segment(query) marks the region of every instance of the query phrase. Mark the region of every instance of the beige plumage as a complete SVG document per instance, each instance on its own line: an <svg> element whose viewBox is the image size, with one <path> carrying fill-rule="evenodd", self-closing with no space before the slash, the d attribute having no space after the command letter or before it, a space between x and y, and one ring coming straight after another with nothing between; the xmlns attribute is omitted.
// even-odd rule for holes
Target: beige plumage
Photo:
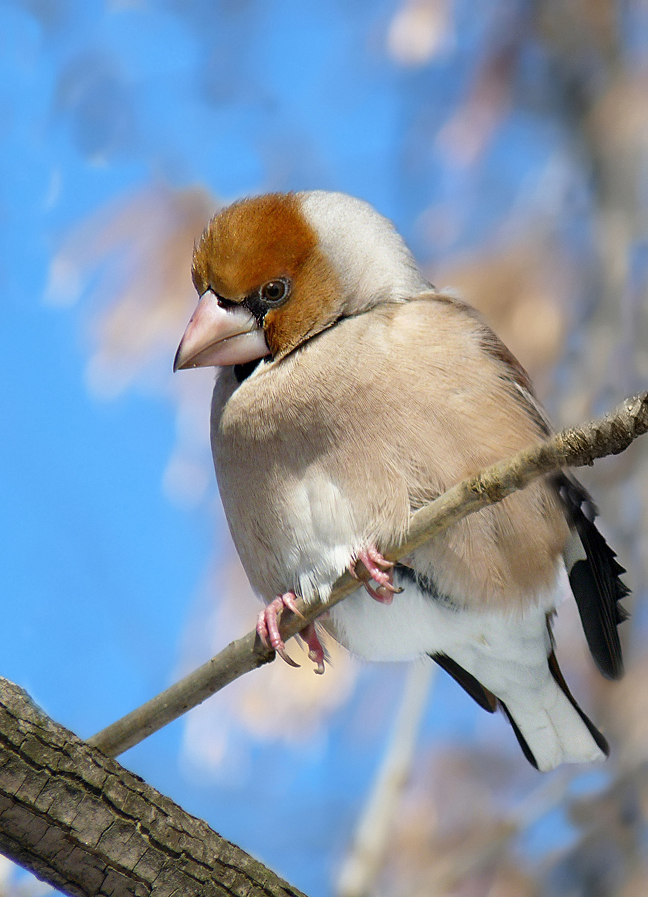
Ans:
<svg viewBox="0 0 648 897"><path fill-rule="evenodd" d="M547 435L547 425L524 370L472 308L438 292L424 279L396 231L368 205L343 194L271 194L231 206L212 221L195 252L194 281L202 298L177 353L176 366L222 365L213 396L211 427L216 474L232 536L254 589L269 605L259 621L259 633L285 656L276 627L276 611L293 603L292 595L326 598L337 576L361 557L377 581L333 609L322 624L347 647L365 658L387 660L430 654L486 709L503 706L529 759L543 770L567 761L598 759L606 749L604 739L576 706L557 668L547 620L568 588L564 557L566 553L585 628L599 666L609 675L620 675L617 602L624 592L613 556L588 518L589 499L576 483L563 477L538 482L486 510L464 519L391 571L379 553L405 535L411 513L465 477ZM305 634L313 657L323 671L323 651L313 628Z"/></svg>

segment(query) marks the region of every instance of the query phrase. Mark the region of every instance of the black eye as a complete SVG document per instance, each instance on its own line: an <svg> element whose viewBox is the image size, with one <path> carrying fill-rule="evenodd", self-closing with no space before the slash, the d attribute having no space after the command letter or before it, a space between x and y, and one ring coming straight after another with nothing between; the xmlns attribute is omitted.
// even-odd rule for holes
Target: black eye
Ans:
<svg viewBox="0 0 648 897"><path fill-rule="evenodd" d="M286 279L282 278L267 282L260 291L261 298L266 302L274 305L278 304L287 298L290 292L290 282Z"/></svg>

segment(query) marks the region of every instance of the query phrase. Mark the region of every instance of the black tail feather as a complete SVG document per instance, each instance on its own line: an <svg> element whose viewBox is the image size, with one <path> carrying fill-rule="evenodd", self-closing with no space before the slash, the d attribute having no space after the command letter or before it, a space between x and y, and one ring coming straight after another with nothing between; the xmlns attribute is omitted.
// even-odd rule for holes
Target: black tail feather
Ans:
<svg viewBox="0 0 648 897"><path fill-rule="evenodd" d="M513 717L504 703L482 685L472 674L468 672L449 656L444 654L429 655L438 665L454 678L457 683L484 709L490 713L494 713L498 708L502 710L509 722L525 757L531 765L538 769L538 764L527 742Z"/></svg>
<svg viewBox="0 0 648 897"><path fill-rule="evenodd" d="M568 572L571 587L575 597L587 641L594 660L601 673L608 679L618 679L624 674L621 648L617 626L629 616L619 603L630 591L618 576L626 571L618 562L615 554L596 527L593 521L596 515L596 509L587 492L576 480L563 474L555 478L556 487L563 504L568 522L576 532L584 549L585 557L574 560Z"/></svg>
<svg viewBox="0 0 648 897"><path fill-rule="evenodd" d="M429 656L443 669L484 709L491 713L500 708L505 715L511 726L523 753L528 762L538 770L538 763L529 744L505 703L482 685L477 679L446 654L435 654ZM607 741L579 706L570 691L559 667L553 649L547 659L550 672L559 687L563 692L582 720L596 744L605 755L609 755L609 747ZM548 619L547 625L551 627Z"/></svg>
<svg viewBox="0 0 648 897"><path fill-rule="evenodd" d="M473 675L468 672L449 656L444 654L430 655L435 662L451 676L467 693L471 697L475 700L477 704L488 712L493 713L497 708L498 702L494 695L483 686Z"/></svg>
<svg viewBox="0 0 648 897"><path fill-rule="evenodd" d="M579 715L589 731L593 739L605 756L609 756L610 750L608 742L580 707L571 692L560 669L554 652L552 651L548 658L549 669L554 679Z"/></svg>
<svg viewBox="0 0 648 897"><path fill-rule="evenodd" d="M503 702L498 700L498 704L506 716L512 728L524 755L527 760L535 769L539 769L538 763L522 733L507 707Z"/></svg>

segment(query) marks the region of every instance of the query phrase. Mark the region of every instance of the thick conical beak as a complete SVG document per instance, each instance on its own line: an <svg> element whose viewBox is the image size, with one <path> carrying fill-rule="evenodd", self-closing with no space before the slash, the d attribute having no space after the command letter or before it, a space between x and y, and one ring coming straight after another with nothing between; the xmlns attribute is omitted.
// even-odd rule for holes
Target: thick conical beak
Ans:
<svg viewBox="0 0 648 897"><path fill-rule="evenodd" d="M225 308L220 306L214 293L208 291L201 297L198 305L186 329L175 356L173 370L205 366L224 366L245 363L268 355L269 351L262 328L258 326L256 319L243 307Z"/></svg>

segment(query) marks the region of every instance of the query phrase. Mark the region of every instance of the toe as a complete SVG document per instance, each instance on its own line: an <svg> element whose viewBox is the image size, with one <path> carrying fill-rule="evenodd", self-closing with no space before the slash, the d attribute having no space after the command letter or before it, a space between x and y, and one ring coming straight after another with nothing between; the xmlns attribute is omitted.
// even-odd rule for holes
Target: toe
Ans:
<svg viewBox="0 0 648 897"><path fill-rule="evenodd" d="M286 652L285 645L280 633L277 615L286 607L299 616L303 616L298 610L295 603L296 597L294 593L287 593L274 599L258 616L256 629L260 639L264 646L275 651L285 662L294 667L299 667L298 663L293 660Z"/></svg>

